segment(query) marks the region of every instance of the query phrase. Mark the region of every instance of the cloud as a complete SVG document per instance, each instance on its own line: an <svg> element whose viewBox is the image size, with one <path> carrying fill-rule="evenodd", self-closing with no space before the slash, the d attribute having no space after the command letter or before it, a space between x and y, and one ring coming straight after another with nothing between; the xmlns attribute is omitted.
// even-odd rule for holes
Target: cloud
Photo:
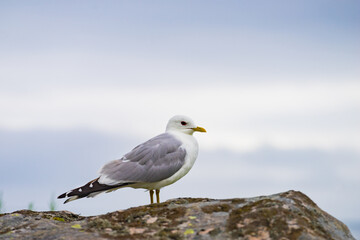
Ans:
<svg viewBox="0 0 360 240"><path fill-rule="evenodd" d="M0 127L4 129L61 129L84 128L92 129L96 131L121 134L141 138L150 137L164 130L168 119L175 114L183 114L191 116L194 120L208 129L208 136L199 136L203 142L203 146L207 148L227 148L240 151L255 149L264 144L269 144L275 147L284 149L313 147L322 149L341 148L359 149L359 139L356 133L359 128L360 106L359 92L360 85L354 81L349 83L315 84L268 84L228 85L203 87L199 85L179 85L171 87L161 87L105 88L61 88L47 92L38 92L23 94L4 93L0 97L0 106L3 116L0 120Z"/></svg>

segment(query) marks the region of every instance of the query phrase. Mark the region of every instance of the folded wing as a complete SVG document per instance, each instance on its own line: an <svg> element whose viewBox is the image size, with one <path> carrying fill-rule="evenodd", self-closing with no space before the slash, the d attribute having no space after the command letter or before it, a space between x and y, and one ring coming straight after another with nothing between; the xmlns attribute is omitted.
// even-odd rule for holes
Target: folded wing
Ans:
<svg viewBox="0 0 360 240"><path fill-rule="evenodd" d="M168 178L177 172L183 165L185 161L186 151L181 146L182 143L170 134L168 132L155 137L136 147L120 159L112 161L102 167L100 173L99 184L116 185L131 182L147 182L145 183L156 182Z"/></svg>

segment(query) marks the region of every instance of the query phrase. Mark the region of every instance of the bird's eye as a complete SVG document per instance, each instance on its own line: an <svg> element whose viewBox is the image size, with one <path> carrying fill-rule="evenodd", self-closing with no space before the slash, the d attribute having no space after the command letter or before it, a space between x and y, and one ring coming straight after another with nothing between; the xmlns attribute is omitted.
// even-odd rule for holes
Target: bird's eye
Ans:
<svg viewBox="0 0 360 240"><path fill-rule="evenodd" d="M186 124L187 126L187 122L183 121L181 121L181 125L185 126Z"/></svg>

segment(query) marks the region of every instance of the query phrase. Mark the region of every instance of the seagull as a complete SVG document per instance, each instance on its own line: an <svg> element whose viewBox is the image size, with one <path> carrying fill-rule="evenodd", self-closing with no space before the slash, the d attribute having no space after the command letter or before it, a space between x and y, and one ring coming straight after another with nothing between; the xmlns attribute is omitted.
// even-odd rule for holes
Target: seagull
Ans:
<svg viewBox="0 0 360 240"><path fill-rule="evenodd" d="M149 190L151 204L154 203L153 195L155 189L157 203L160 203L160 189L174 183L187 174L192 167L198 155L198 145L197 141L193 136L193 132L207 132L204 128L197 126L191 118L181 115L176 115L169 120L165 132L152 138L136 147L119 159L111 161L103 166L100 170L99 177L82 186L62 194L57 198L68 198L64 203L87 197L94 197L99 194L105 192L111 192L124 187L141 188Z"/></svg>

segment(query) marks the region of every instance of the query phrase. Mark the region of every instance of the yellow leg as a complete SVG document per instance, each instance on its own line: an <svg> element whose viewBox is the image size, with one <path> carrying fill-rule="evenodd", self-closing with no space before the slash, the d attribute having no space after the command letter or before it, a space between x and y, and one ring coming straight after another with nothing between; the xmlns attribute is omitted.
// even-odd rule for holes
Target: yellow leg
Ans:
<svg viewBox="0 0 360 240"><path fill-rule="evenodd" d="M160 195L160 189L156 189L156 191L157 203L160 203L160 198L159 193Z"/></svg>
<svg viewBox="0 0 360 240"><path fill-rule="evenodd" d="M152 205L154 201L153 202L153 197L154 191L152 190L149 191L150 195L150 200Z"/></svg>

